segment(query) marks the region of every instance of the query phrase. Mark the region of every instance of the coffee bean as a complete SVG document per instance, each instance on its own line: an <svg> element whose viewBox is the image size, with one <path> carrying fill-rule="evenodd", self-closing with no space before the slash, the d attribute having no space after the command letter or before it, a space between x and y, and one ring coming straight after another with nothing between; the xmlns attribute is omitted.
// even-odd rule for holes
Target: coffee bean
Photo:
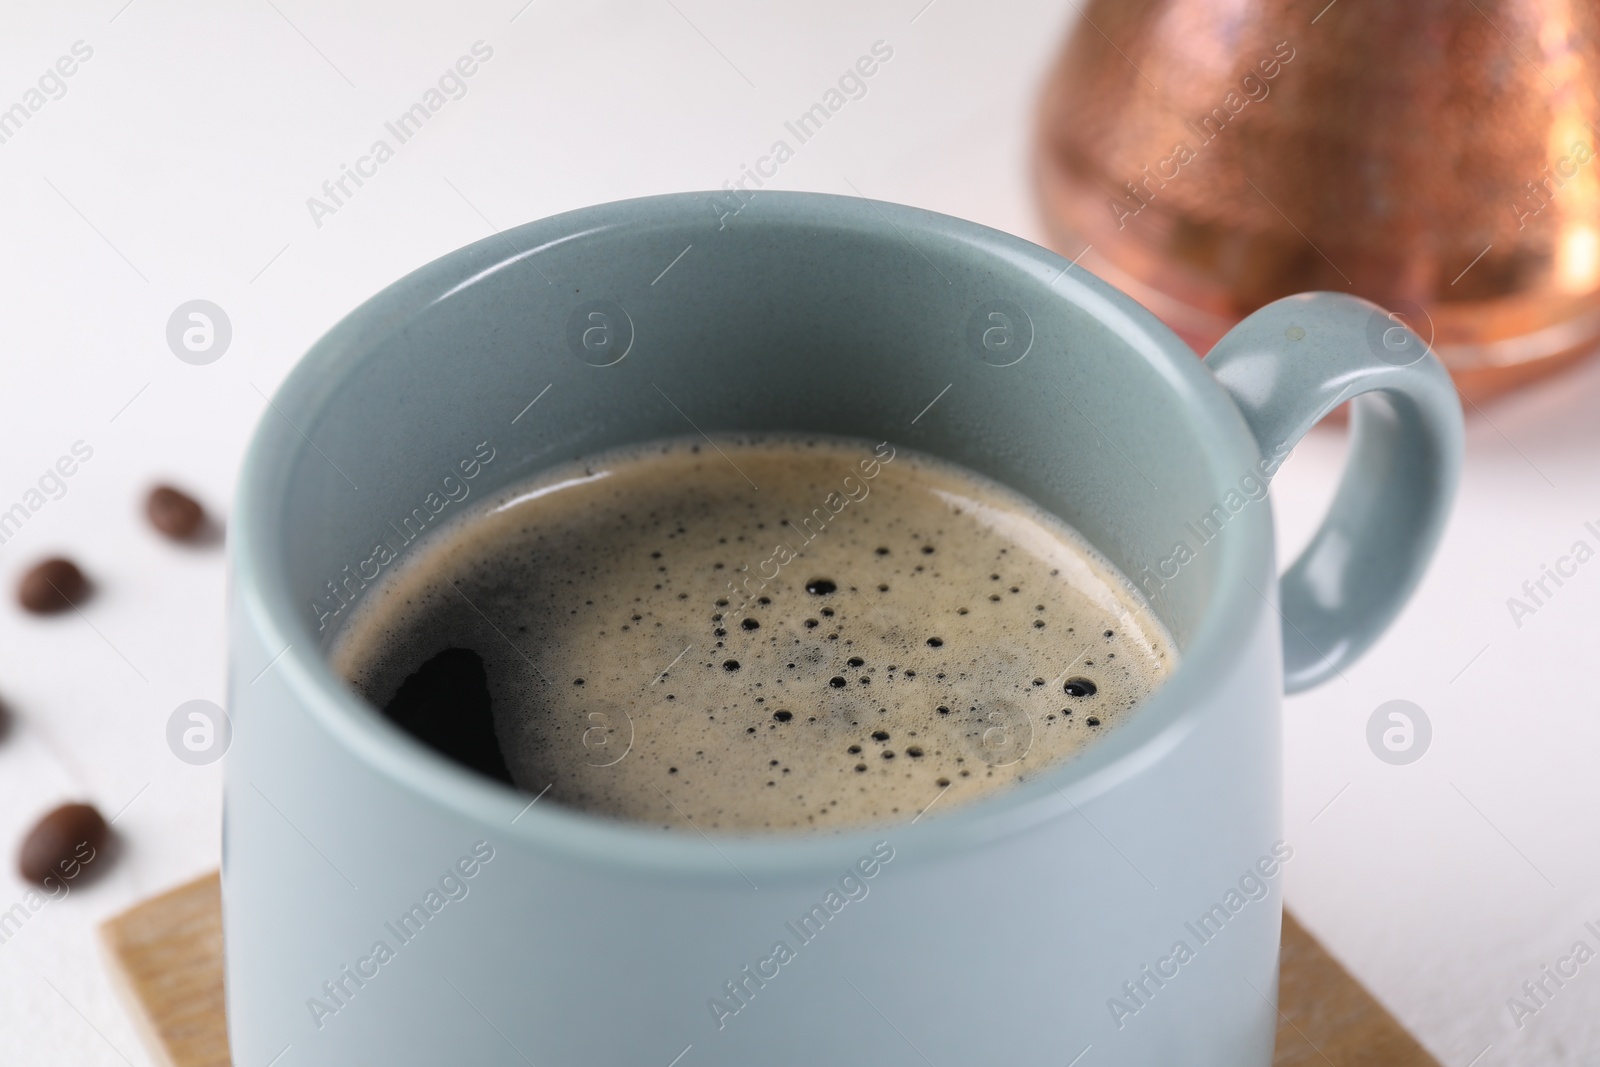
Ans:
<svg viewBox="0 0 1600 1067"><path fill-rule="evenodd" d="M170 486L160 485L151 490L146 502L146 515L155 528L173 540L183 540L192 536L200 527L204 519L204 512L201 505L190 496Z"/></svg>
<svg viewBox="0 0 1600 1067"><path fill-rule="evenodd" d="M88 581L79 568L69 560L60 557L43 560L24 574L18 588L18 598L22 607L30 612L45 614L68 610L88 592Z"/></svg>
<svg viewBox="0 0 1600 1067"><path fill-rule="evenodd" d="M68 879L76 877L82 865L92 861L104 846L109 830L107 823L93 806L80 803L71 803L59 807L44 816L27 835L19 852L18 869L23 878L42 885L50 875Z"/></svg>

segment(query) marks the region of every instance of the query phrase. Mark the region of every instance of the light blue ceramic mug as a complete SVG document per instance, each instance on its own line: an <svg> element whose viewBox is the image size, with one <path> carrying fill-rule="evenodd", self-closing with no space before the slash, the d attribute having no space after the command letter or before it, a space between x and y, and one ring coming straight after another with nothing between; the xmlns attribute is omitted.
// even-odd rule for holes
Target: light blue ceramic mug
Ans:
<svg viewBox="0 0 1600 1067"><path fill-rule="evenodd" d="M1283 299L1248 318L1203 362L1131 299L1044 249L971 223L895 205L813 194L765 193L750 201L680 194L590 208L520 227L443 257L378 294L320 340L275 396L249 452L233 528L230 685L235 734L226 774L223 880L230 1032L235 1064L333 1064L1032 1064L1266 1065L1271 1059L1283 865L1293 857L1280 829L1280 695L1335 674L1373 642L1415 586L1444 522L1462 451L1459 407L1448 377L1417 337L1373 305L1332 293ZM935 817L836 835L674 836L541 803L458 767L402 734L343 685L324 662L327 639L413 535L460 503L579 455L686 432L807 431L897 443L957 462L1021 491L1077 528L1141 588L1181 649L1180 666L1140 711L1077 758L1016 788ZM1265 484L1287 451L1317 419L1354 397L1351 466L1322 532L1278 582Z"/></svg>

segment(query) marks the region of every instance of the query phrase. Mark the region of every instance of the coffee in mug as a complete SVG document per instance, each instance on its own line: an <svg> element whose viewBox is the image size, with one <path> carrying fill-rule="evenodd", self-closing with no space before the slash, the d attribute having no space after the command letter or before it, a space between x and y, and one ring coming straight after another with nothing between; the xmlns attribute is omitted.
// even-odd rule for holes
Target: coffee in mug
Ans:
<svg viewBox="0 0 1600 1067"><path fill-rule="evenodd" d="M467 766L563 805L676 831L805 831L912 820L938 802L942 810L1024 781L1116 728L1174 666L1174 644L1126 579L1072 529L1019 494L970 471L894 445L813 437L667 440L558 467L485 500L427 538L365 597L333 648L334 663L359 691L417 738Z"/></svg>

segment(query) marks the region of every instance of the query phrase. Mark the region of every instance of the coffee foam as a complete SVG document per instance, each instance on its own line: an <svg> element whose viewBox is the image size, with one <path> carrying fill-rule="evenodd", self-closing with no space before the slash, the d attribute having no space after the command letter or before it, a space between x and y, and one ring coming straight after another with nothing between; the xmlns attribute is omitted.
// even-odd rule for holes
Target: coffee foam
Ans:
<svg viewBox="0 0 1600 1067"><path fill-rule="evenodd" d="M677 831L804 830L910 820L937 801L936 813L1017 783L1073 755L1124 719L1175 665L1174 645L1125 579L1070 528L1009 489L955 466L892 447L829 439L770 437L660 442L553 470L486 501L435 532L369 594L332 645L333 666L381 708L418 667L448 648L471 648L484 661L499 748L517 787L557 803Z"/></svg>

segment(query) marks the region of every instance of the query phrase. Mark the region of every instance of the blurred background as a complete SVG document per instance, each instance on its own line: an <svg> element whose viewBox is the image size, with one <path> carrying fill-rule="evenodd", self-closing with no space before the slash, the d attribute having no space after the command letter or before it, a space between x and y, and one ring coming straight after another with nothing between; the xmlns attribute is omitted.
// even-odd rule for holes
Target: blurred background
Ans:
<svg viewBox="0 0 1600 1067"><path fill-rule="evenodd" d="M33 822L62 800L87 799L115 822L111 861L0 941L0 1063L149 1064L107 981L94 930L102 918L219 864L220 764L187 764L168 747L167 720L187 700L224 701L223 550L161 538L142 514L148 488L166 481L192 492L224 526L246 439L277 384L307 346L359 302L409 270L498 229L591 203L735 182L879 40L893 56L767 184L897 201L971 219L1051 246L1135 291L1201 348L1238 315L1283 292L1328 287L1383 299L1459 370L1468 390L1468 462L1451 529L1421 590L1383 642L1343 677L1286 703L1285 835L1297 851L1285 874L1288 905L1445 1065L1589 1064L1600 1047L1600 961L1534 1003L1522 988L1600 928L1600 698L1591 673L1600 623L1600 564L1572 561L1577 541L1600 550L1600 364L1587 360L1600 241L1593 153L1593 5L1308 3L1076 4L1071 0L835 2L756 11L710 0L478 1L442 9L264 0L214 5L153 0L98 1L0 14L0 306L0 514L22 502L27 519L0 530L0 696L11 721L0 745L0 912L26 893L12 857ZM1283 559L1308 539L1337 482L1344 432L1333 424L1303 442L1272 487ZM75 558L95 587L79 613L25 615L10 592L29 565L54 553ZM403 144L386 130L479 41L490 54ZM1431 727L1400 762L1368 738L1374 712L1393 699L1413 703ZM202 359L169 339L169 319L199 299L218 328ZM36 498L41 476L80 443L93 454ZM381 137L395 152L337 189Z"/></svg>

